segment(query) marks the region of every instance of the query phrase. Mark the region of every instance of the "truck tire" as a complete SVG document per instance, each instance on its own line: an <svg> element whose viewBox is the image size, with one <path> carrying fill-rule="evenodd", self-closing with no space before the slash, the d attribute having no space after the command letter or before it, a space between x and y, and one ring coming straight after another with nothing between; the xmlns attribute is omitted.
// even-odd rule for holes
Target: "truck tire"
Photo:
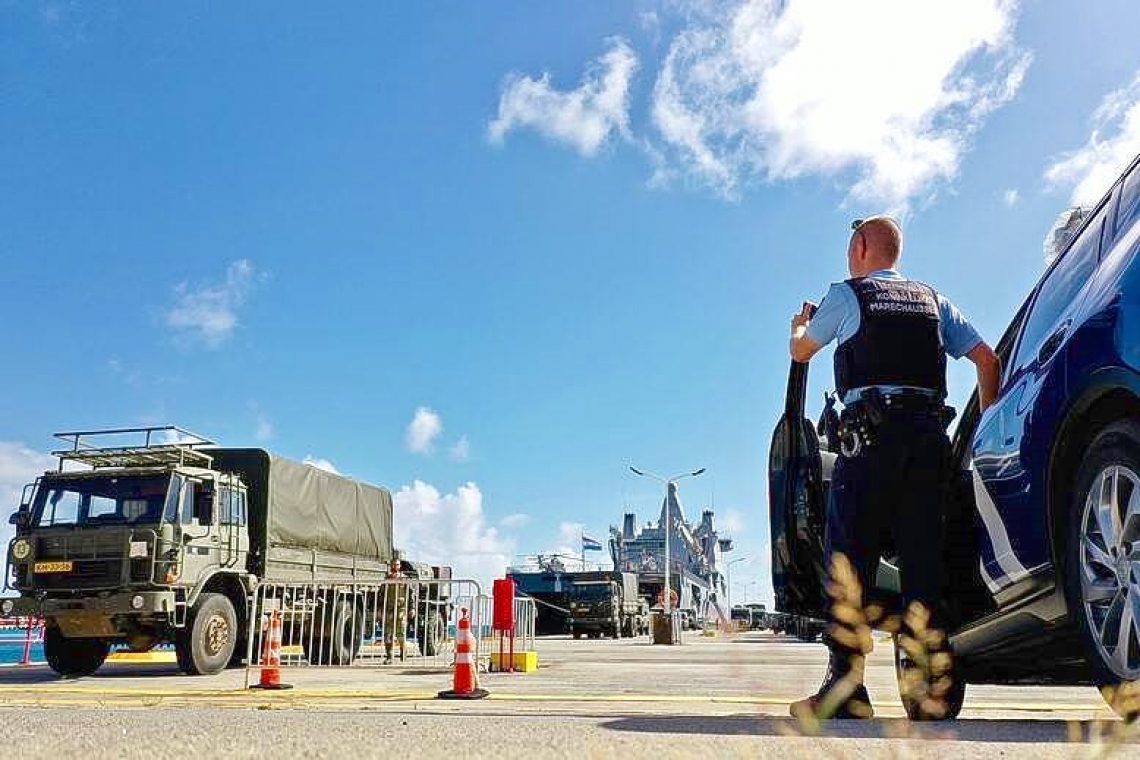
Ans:
<svg viewBox="0 0 1140 760"><path fill-rule="evenodd" d="M324 665L344 666L351 665L356 658L362 643L364 627L363 615L349 596L340 595L333 601L323 606L318 613L316 626L321 638L316 655L319 664Z"/></svg>
<svg viewBox="0 0 1140 760"><path fill-rule="evenodd" d="M65 638L58 627L48 626L44 633L44 647L45 657L50 668L63 678L77 678L92 674L105 662L111 646L105 639Z"/></svg>
<svg viewBox="0 0 1140 760"><path fill-rule="evenodd" d="M201 594L189 613L185 627L177 631L175 642L176 657L179 667L188 675L214 675L226 668L233 657L239 635L237 624L237 617L233 604L224 594L207 592Z"/></svg>
<svg viewBox="0 0 1140 760"><path fill-rule="evenodd" d="M425 655L430 657L438 654L442 651L446 638L446 624L441 613L434 611L425 627L424 634L424 651Z"/></svg>

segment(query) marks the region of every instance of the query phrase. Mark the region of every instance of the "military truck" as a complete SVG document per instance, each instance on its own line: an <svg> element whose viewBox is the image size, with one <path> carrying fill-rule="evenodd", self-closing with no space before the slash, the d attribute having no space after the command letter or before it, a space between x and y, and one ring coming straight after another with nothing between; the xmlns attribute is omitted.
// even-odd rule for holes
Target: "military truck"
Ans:
<svg viewBox="0 0 1140 760"><path fill-rule="evenodd" d="M635 573L615 572L570 573L568 629L576 640L585 635L594 639L608 634L614 638L632 637L648 633L649 629L648 603L638 596L638 581Z"/></svg>
<svg viewBox="0 0 1140 760"><path fill-rule="evenodd" d="M100 668L113 644L144 652L160 644L173 643L180 668L188 674L213 674L240 661L246 652L251 599L258 584L320 581L365 582L385 579L392 554L392 495L386 490L255 449L226 449L184 429L170 426L61 433L70 448L55 452L60 466L24 490L25 498L10 520L17 532L8 549L5 588L18 591L21 597L0 603L0 614L43 615L45 656L50 667L65 678L86 675ZM311 600L291 620L320 639L319 651L326 662L347 663L357 654L362 632L351 597L325 595ZM445 638L449 601L437 592L422 595L409 617L416 617L425 653L433 655ZM404 574L414 578L450 578L450 569L403 561Z"/></svg>

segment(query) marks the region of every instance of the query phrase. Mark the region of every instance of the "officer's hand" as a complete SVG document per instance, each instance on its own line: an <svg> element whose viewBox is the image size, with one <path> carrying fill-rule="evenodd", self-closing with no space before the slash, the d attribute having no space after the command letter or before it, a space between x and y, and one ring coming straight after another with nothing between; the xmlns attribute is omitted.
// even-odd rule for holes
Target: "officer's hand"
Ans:
<svg viewBox="0 0 1140 760"><path fill-rule="evenodd" d="M793 316L791 326L793 332L800 327L807 327L811 323L811 318L818 306L810 301L805 301L800 312Z"/></svg>

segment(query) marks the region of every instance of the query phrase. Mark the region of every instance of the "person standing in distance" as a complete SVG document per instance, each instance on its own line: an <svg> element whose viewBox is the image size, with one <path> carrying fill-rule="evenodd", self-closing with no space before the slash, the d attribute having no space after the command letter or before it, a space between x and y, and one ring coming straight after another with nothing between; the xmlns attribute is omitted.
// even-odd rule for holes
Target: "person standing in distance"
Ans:
<svg viewBox="0 0 1140 760"><path fill-rule="evenodd" d="M847 558L863 591L874 589L884 532L889 531L898 553L904 609L916 602L928 610L937 624L942 592L942 487L948 477L950 443L945 431L952 412L946 406L946 356L968 358L977 368L979 402L983 410L997 397L1001 361L950 301L928 286L903 277L896 269L904 245L900 223L884 215L854 222L847 252L850 280L833 284L818 308L808 301L791 322L790 352L794 361L806 363L826 345L835 341L834 369L836 390L844 406L838 433L842 448L833 473L825 527L825 548L830 568L839 554ZM819 692L790 706L793 716L855 718L873 715L862 674L864 652L830 634L826 639L830 652L829 668ZM843 679L850 695L832 708L822 698ZM842 624L832 616L832 633Z"/></svg>

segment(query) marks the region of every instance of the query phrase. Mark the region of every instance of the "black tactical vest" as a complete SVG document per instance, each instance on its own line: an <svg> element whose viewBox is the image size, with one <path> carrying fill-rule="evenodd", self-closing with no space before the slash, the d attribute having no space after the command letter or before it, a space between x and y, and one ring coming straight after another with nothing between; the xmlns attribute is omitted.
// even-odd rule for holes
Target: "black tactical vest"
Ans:
<svg viewBox="0 0 1140 760"><path fill-rule="evenodd" d="M926 285L908 280L858 278L846 281L856 295L861 314L860 328L853 336L839 345L834 354L836 387L841 399L850 389L878 385L912 386L933 391L941 401L946 395L946 355L940 329L940 313L935 292Z"/></svg>

